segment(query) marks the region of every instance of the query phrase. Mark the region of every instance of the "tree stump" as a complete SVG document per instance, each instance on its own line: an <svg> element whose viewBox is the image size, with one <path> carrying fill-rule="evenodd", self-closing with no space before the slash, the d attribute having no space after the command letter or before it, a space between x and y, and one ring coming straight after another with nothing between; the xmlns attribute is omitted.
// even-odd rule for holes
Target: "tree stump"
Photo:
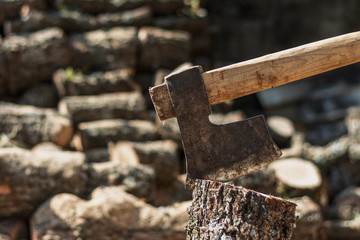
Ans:
<svg viewBox="0 0 360 240"><path fill-rule="evenodd" d="M188 240L193 239L201 240L210 239L224 239L228 240L237 239L290 239L295 225L296 219L295 212L296 204L279 198L262 194L254 191L228 184L206 180L196 180L193 195L193 200L192 204L188 210L190 216L189 221L186 227Z"/></svg>

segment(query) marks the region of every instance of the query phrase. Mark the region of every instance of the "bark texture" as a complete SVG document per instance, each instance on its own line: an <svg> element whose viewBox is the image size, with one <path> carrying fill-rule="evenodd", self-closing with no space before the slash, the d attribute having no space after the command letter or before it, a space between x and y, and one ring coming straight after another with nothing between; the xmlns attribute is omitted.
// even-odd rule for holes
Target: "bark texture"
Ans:
<svg viewBox="0 0 360 240"><path fill-rule="evenodd" d="M32 223L32 239L37 240L55 239L70 240L76 239L91 240L105 239L108 240L138 240L142 239L155 240L183 240L185 236L184 227L187 220L186 208L190 205L188 201L183 203L161 208L157 208L150 205L126 192L120 187L99 187L93 192L90 200L84 200L70 194L59 194L50 199L39 208L33 216Z"/></svg>
<svg viewBox="0 0 360 240"><path fill-rule="evenodd" d="M86 175L84 169L84 156L80 153L57 152L55 155L54 152L33 152L18 148L5 148L0 150L0 217L11 217L16 216L27 217L43 202L55 193L67 192L76 194L80 194L84 193L86 185Z"/></svg>
<svg viewBox="0 0 360 240"><path fill-rule="evenodd" d="M190 57L190 49L191 47L190 36L187 32L179 31L173 31L163 30L159 28L149 27L142 27L139 31L138 36L140 43L140 48L141 52L139 62L140 66L144 68L148 68L153 69L161 67L170 68L174 68L184 62L189 61Z"/></svg>
<svg viewBox="0 0 360 240"><path fill-rule="evenodd" d="M152 10L148 7L142 7L140 8L123 12L111 13L103 13L96 16L93 16L76 11L52 11L42 12L31 9L28 14L20 19L16 19L8 22L7 29L7 34L14 33L34 31L50 27L59 27L68 32L75 32L88 31L102 28L106 28L118 26L126 26L133 25L131 26L148 25L152 23Z"/></svg>
<svg viewBox="0 0 360 240"><path fill-rule="evenodd" d="M53 81L56 87L58 93L60 97L68 96L85 95L96 95L102 93L123 92L127 92L131 91L140 90L140 86L133 80L133 70L129 68L122 69L118 69L113 71L101 72L94 72L90 74L86 74L80 73L70 68L68 69L60 69L54 73L53 77Z"/></svg>
<svg viewBox="0 0 360 240"><path fill-rule="evenodd" d="M70 61L70 53L66 36L62 30L58 28L50 28L29 34L11 36L5 39L1 47L5 56L8 72L6 78L1 81L0 82L5 82L5 86L1 87L7 89L9 93L14 95L33 84L50 79L54 71L59 68L69 65Z"/></svg>
<svg viewBox="0 0 360 240"><path fill-rule="evenodd" d="M57 112L51 109L45 109L8 103L2 102L4 103L0 103L0 129L3 134L6 134L9 139L12 139L28 146L33 146L41 142L51 141L61 146L66 146L72 137L73 129L70 119L61 115Z"/></svg>
<svg viewBox="0 0 360 240"><path fill-rule="evenodd" d="M85 150L93 148L106 147L109 142L126 141L150 141L159 139L156 126L152 122L143 120L125 120L119 119L115 120L111 119L112 120L102 120L90 122L83 123L79 124L79 134L81 141L81 145L76 147Z"/></svg>
<svg viewBox="0 0 360 240"><path fill-rule="evenodd" d="M187 232L187 239L201 240L210 239L225 239L229 240L234 239L290 239L295 226L296 218L295 214L296 204L284 200L276 197L269 196L240 187L207 180L196 180L192 204L188 211L190 215L189 221L186 228Z"/></svg>
<svg viewBox="0 0 360 240"><path fill-rule="evenodd" d="M135 27L115 27L109 29L90 31L90 32L74 34L70 38L70 46L72 53L72 67L91 70L101 69L102 70L112 70L120 68L134 67L136 63L136 56L138 39L136 35L137 31Z"/></svg>
<svg viewBox="0 0 360 240"><path fill-rule="evenodd" d="M139 92L128 92L124 93L115 93L92 96L72 96L63 98L59 103L59 110L61 114L69 115L73 122L76 125L82 122L86 122L105 119L146 119L147 115L144 96Z"/></svg>

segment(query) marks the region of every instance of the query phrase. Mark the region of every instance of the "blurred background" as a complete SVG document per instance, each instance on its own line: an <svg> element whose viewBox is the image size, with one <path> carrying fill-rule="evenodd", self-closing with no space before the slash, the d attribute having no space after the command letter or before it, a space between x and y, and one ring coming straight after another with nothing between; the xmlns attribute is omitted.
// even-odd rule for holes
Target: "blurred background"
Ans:
<svg viewBox="0 0 360 240"><path fill-rule="evenodd" d="M165 76L173 71L192 65L201 65L205 71L331 37L360 30L360 2L355 0L340 1L330 0L277 0L273 1L247 0L56 0L2 0L0 6L0 239L184 239L187 220L187 208L191 202L191 192L184 189L185 161L176 119L158 120L148 93L148 88L162 83ZM239 186L288 199L298 204L297 213L299 217L292 239L360 239L360 64L356 64L214 106L211 121L218 124L238 121L260 114L265 115L271 135L283 152L283 156L266 167L231 182Z"/></svg>

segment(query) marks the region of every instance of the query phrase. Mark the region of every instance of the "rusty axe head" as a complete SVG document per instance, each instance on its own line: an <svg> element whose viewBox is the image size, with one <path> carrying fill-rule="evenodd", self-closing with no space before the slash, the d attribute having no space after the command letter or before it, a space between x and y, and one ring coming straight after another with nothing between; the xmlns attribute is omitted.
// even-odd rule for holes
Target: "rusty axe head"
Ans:
<svg viewBox="0 0 360 240"><path fill-rule="evenodd" d="M178 122L181 134L186 158L187 182L187 186L191 185L192 180L199 179L205 179L225 181L233 179L259 168L267 164L280 156L281 152L271 138L264 120L263 116L254 117L246 120L224 125L217 125L213 124L209 121L209 117L211 110L207 95L201 74L201 69L198 65L172 74L166 77L165 81Z"/></svg>

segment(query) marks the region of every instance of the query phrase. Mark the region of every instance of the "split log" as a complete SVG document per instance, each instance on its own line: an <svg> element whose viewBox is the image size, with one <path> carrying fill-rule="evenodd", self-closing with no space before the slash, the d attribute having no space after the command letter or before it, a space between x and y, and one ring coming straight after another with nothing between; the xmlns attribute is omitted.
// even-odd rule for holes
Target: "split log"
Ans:
<svg viewBox="0 0 360 240"><path fill-rule="evenodd" d="M19 104L26 105L30 105L43 108L55 108L57 105L58 99L56 91L53 85L45 83L41 84L37 84L30 87L21 95L18 101Z"/></svg>
<svg viewBox="0 0 360 240"><path fill-rule="evenodd" d="M58 93L60 97L68 96L89 95L96 95L102 93L123 92L136 91L140 90L140 86L133 80L133 70L128 68L122 69L118 69L113 71L101 72L96 72L89 74L85 75L70 68L66 69L60 69L55 72L53 76L53 81L56 87Z"/></svg>
<svg viewBox="0 0 360 240"><path fill-rule="evenodd" d="M232 185L206 180L196 180L192 204L188 210L190 216L189 221L186 227L187 235L187 239L286 239L290 239L295 225L296 219L295 212L296 204L284 200L276 197L269 196L250 190Z"/></svg>
<svg viewBox="0 0 360 240"><path fill-rule="evenodd" d="M2 102L0 105L0 128L2 133L7 135L9 139L12 139L29 146L33 146L41 142L50 141L62 146L66 146L72 137L73 131L72 125L70 119L61 115L56 111L49 109L43 109L30 106L24 106Z"/></svg>
<svg viewBox="0 0 360 240"><path fill-rule="evenodd" d="M294 124L287 118L280 116L272 116L266 119L266 121L269 128L269 131L275 143L281 148L288 147L291 137L294 135L295 131Z"/></svg>
<svg viewBox="0 0 360 240"><path fill-rule="evenodd" d="M153 69L161 67L168 68L174 68L182 63L190 60L190 51L191 45L190 36L187 32L181 31L171 31L153 27L141 27L138 33L138 38L140 42L140 48L139 67L147 69Z"/></svg>
<svg viewBox="0 0 360 240"><path fill-rule="evenodd" d="M176 181L179 174L180 162L178 149L178 145L174 141L168 140L164 140L160 141L136 142L127 142L134 150L136 157L130 157L131 162L136 162L132 159L138 159L139 163L151 166L155 171L156 179L156 183L158 187L162 185L172 185ZM122 162L130 162L129 160L124 158L128 155L133 155L128 147L126 147L122 141L110 148L112 159L111 161Z"/></svg>
<svg viewBox="0 0 360 240"><path fill-rule="evenodd" d="M23 217L27 217L43 202L56 193L67 192L82 195L86 188L86 175L83 169L85 161L83 155L79 153L59 152L33 152L18 148L5 148L0 151L0 209L0 217L12 217L16 216Z"/></svg>
<svg viewBox="0 0 360 240"><path fill-rule="evenodd" d="M93 240L104 239L135 240L139 239L158 240L182 240L185 236L184 227L188 217L185 209L191 204L187 202L173 205L168 207L156 208L125 192L119 187L104 187L96 189L93 193L90 200L84 200L69 194L60 194L55 196L42 205L33 215L31 227L32 239L38 240L53 239L60 239L64 240L77 239L82 239Z"/></svg>
<svg viewBox="0 0 360 240"><path fill-rule="evenodd" d="M148 121L140 120L125 120L119 119L117 120L102 120L84 123L79 124L79 134L81 141L81 146L78 146L79 150L87 150L93 148L106 147L109 142L128 141L147 141L158 140L159 136L156 130L156 126L152 122Z"/></svg>
<svg viewBox="0 0 360 240"><path fill-rule="evenodd" d="M277 160L273 162L269 165L269 168L275 171L275 174L278 180L277 194L282 197L290 198L303 196L306 195L312 198L318 202L323 198L324 191L321 191L324 186L322 184L322 177L320 172L317 166L310 161L299 158L291 158L287 159L283 159Z"/></svg>
<svg viewBox="0 0 360 240"><path fill-rule="evenodd" d="M104 28L108 28L118 26L132 26L151 25L152 21L152 12L150 8L145 6L140 8L123 12L111 13L104 13L94 16L75 11L49 11L45 12L32 9L24 16L20 19L15 19L6 23L6 34L9 35L13 33L21 33L34 31L50 27L58 27L62 29L66 32L75 33L75 32L88 31Z"/></svg>
<svg viewBox="0 0 360 240"><path fill-rule="evenodd" d="M72 66L81 69L94 70L98 69L103 70L112 70L122 68L135 67L136 61L138 39L137 38L137 30L133 27L115 27L104 30L99 30L75 34L70 37L70 45L72 53Z"/></svg>
<svg viewBox="0 0 360 240"><path fill-rule="evenodd" d="M98 120L109 119L147 119L147 115L144 97L140 92L125 92L123 93L115 93L90 96L72 96L63 98L59 103L59 111L61 114L69 116L74 124L76 125L82 122L86 122Z"/></svg>
<svg viewBox="0 0 360 240"><path fill-rule="evenodd" d="M50 79L55 70L62 67L68 66L70 62L70 54L66 36L62 30L58 28L50 28L29 34L11 36L5 39L1 47L6 57L6 61L8 69L8 74L5 80L0 81L1 82L6 82L6 84L3 88L7 89L10 94L14 95L18 93L22 90L36 83Z"/></svg>
<svg viewBox="0 0 360 240"><path fill-rule="evenodd" d="M295 240L301 240L305 239L310 240L323 240L327 239L326 234L323 228L323 218L320 206L308 197L305 196L303 197L289 199L297 205L296 211L296 215L299 217L296 223L296 228L294 229L292 239Z"/></svg>
<svg viewBox="0 0 360 240"><path fill-rule="evenodd" d="M27 223L23 220L12 218L8 218L10 219L4 219L0 220L0 239L3 240L25 240L29 239L28 232Z"/></svg>

